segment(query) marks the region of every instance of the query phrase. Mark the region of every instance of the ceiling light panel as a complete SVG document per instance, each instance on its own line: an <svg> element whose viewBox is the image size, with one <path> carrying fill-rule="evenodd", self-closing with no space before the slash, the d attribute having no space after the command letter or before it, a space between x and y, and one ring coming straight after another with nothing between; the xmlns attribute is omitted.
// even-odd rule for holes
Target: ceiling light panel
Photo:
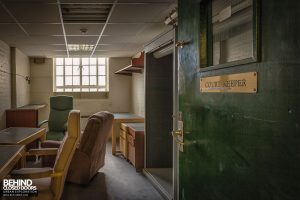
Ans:
<svg viewBox="0 0 300 200"><path fill-rule="evenodd" d="M94 45L86 44L68 44L68 49L70 52L73 51L92 51L94 47Z"/></svg>
<svg viewBox="0 0 300 200"><path fill-rule="evenodd" d="M62 14L64 23L104 23L106 20L110 11L112 4L61 4Z"/></svg>

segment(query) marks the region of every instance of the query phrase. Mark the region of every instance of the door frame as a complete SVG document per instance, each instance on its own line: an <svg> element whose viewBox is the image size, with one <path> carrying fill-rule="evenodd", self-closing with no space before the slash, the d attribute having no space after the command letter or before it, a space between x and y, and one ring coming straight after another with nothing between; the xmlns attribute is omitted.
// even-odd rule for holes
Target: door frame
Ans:
<svg viewBox="0 0 300 200"><path fill-rule="evenodd" d="M178 128L178 122L179 104L178 83L178 72L179 74L178 65L179 61L178 60L178 48L174 45L173 47L173 130L177 130ZM174 137L173 140L173 200L178 200L179 198L179 151L176 139ZM175 27L174 34L174 43L175 44L177 40L177 27Z"/></svg>

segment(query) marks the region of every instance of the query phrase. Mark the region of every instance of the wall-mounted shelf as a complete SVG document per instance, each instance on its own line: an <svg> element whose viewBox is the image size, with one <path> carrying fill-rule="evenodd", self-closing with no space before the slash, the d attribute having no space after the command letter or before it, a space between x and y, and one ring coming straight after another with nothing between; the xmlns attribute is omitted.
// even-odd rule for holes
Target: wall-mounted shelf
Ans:
<svg viewBox="0 0 300 200"><path fill-rule="evenodd" d="M131 65L125 67L115 72L115 74L124 75L126 75L131 76L133 72L134 73L142 73L144 66L144 52L141 52L141 54L139 58L132 58L131 63Z"/></svg>

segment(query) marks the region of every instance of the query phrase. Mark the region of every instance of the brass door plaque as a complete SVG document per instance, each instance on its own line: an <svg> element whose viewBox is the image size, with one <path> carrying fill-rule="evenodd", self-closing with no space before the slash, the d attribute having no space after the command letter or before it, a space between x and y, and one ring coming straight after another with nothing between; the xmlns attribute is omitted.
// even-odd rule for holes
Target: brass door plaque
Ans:
<svg viewBox="0 0 300 200"><path fill-rule="evenodd" d="M238 93L257 93L257 72L247 72L249 73L232 74L219 76L207 77L200 78L200 92L217 92Z"/></svg>

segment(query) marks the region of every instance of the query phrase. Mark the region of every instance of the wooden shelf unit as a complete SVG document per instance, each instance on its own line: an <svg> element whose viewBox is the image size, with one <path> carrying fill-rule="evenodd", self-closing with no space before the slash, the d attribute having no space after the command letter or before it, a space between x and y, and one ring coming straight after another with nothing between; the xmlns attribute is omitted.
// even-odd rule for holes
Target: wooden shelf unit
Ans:
<svg viewBox="0 0 300 200"><path fill-rule="evenodd" d="M139 58L132 58L131 63L131 65L125 67L115 72L115 74L131 76L133 72L134 73L142 73L142 72L144 68L144 52L142 52Z"/></svg>

